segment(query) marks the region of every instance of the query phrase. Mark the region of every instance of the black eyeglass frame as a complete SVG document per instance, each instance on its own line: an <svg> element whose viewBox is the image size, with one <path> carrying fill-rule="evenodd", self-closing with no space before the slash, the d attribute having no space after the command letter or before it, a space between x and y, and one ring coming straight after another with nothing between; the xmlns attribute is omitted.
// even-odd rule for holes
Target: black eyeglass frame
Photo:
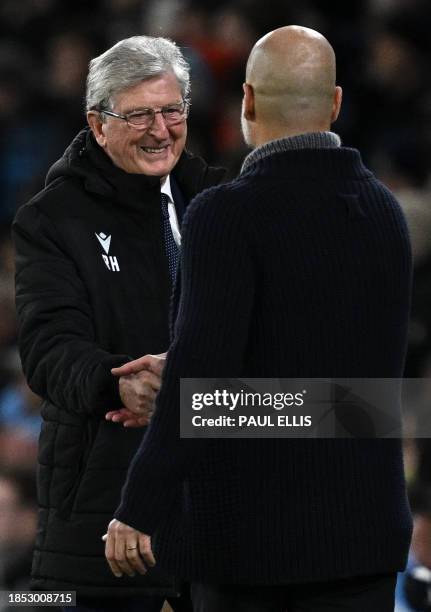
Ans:
<svg viewBox="0 0 431 612"><path fill-rule="evenodd" d="M187 118L190 106L190 102L184 99L181 103L168 105L159 110L155 110L152 108L145 108L139 111L134 111L125 115L124 115L103 109L97 108L93 109L102 114L103 114L126 121L128 126L139 130L147 129L153 125L156 114L161 114L167 126L175 125L180 123ZM180 117L175 119L173 122L170 122L169 117L164 114L173 109L174 108L180 112ZM149 121L144 124L135 124L130 121L130 119L137 116L147 116Z"/></svg>

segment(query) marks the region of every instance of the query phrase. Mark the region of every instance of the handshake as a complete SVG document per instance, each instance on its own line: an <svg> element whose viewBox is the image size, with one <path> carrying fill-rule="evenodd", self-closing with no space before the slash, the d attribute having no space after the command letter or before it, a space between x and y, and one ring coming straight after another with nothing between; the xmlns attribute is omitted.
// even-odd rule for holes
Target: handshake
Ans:
<svg viewBox="0 0 431 612"><path fill-rule="evenodd" d="M155 408L155 399L161 385L161 377L165 365L167 352L159 355L147 355L111 370L112 375L119 379L119 392L122 403L121 408L107 412L105 416L106 420L121 424L125 427L142 427L149 424Z"/></svg>

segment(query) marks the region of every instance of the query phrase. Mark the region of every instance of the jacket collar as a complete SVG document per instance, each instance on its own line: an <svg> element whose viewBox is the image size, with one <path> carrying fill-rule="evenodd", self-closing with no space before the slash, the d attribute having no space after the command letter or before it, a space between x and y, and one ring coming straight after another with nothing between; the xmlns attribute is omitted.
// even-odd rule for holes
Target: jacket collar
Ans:
<svg viewBox="0 0 431 612"><path fill-rule="evenodd" d="M109 157L97 143L90 129L86 128L77 135L60 160L55 163L48 172L46 180L47 185L57 179L71 176L79 178L84 181L85 189L90 192L122 205L142 208L142 200L148 201L153 200L159 205L160 201L160 178L137 174L130 174L115 166ZM225 174L225 169L208 166L201 158L192 155L184 150L172 173L187 202L205 188L221 182Z"/></svg>

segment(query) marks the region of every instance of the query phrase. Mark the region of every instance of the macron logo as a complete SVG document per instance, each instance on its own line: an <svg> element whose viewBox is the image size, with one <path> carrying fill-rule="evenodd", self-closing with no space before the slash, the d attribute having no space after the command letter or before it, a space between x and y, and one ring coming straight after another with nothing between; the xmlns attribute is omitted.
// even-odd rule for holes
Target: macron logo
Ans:
<svg viewBox="0 0 431 612"><path fill-rule="evenodd" d="M107 235L103 232L98 233L95 233L96 236L101 245L107 255L109 252L110 245L111 239L111 235Z"/></svg>
<svg viewBox="0 0 431 612"><path fill-rule="evenodd" d="M110 247L111 239L111 235L108 235L103 232L95 233L95 234L105 253L106 254L102 254L103 261L108 269L113 272L119 272L120 270L119 264L117 258L117 257L109 255L108 257Z"/></svg>

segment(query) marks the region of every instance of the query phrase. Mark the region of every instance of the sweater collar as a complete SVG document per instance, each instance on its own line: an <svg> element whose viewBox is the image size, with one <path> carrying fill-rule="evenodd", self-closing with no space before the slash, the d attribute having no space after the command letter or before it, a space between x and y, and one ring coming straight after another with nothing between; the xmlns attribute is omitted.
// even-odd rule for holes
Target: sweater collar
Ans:
<svg viewBox="0 0 431 612"><path fill-rule="evenodd" d="M254 149L245 159L241 169L241 173L245 172L251 165L271 155L288 151L304 149L339 148L341 145L341 140L338 135L329 131L324 132L312 132L270 141Z"/></svg>

